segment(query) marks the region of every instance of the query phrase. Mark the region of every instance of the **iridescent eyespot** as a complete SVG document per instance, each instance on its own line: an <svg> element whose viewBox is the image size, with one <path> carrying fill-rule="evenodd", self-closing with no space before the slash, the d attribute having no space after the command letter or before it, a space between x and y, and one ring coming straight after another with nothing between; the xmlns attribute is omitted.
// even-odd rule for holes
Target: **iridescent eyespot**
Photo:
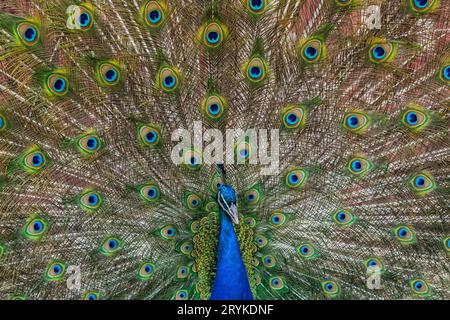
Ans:
<svg viewBox="0 0 450 320"><path fill-rule="evenodd" d="M169 225L168 226L164 226L164 227L160 229L159 233L161 237L167 240L174 239L176 232L175 228L173 226Z"/></svg>
<svg viewBox="0 0 450 320"><path fill-rule="evenodd" d="M249 11L251 13L255 15L260 15L264 13L267 10L268 6L268 0L246 0L247 4L247 8Z"/></svg>
<svg viewBox="0 0 450 320"><path fill-rule="evenodd" d="M69 90L69 81L65 72L61 71L55 71L55 72L48 74L45 80L45 85L46 91L49 96L59 97L63 96L67 94Z"/></svg>
<svg viewBox="0 0 450 320"><path fill-rule="evenodd" d="M30 148L21 156L21 160L20 162L22 166L23 169L27 172L32 174L36 174L38 173L46 166L47 162L47 158L43 151L41 150L39 146L35 145Z"/></svg>
<svg viewBox="0 0 450 320"><path fill-rule="evenodd" d="M268 243L268 242L267 238L264 235L260 234L256 234L255 237L255 241L257 246L261 249L265 247Z"/></svg>
<svg viewBox="0 0 450 320"><path fill-rule="evenodd" d="M447 252L449 255L450 251L450 235L448 238L447 236L444 240L443 238L443 244L444 248Z"/></svg>
<svg viewBox="0 0 450 320"><path fill-rule="evenodd" d="M160 1L147 1L145 5L142 7L141 12L143 16L143 19L146 25L152 28L156 28L160 26L164 22L166 9L165 4Z"/></svg>
<svg viewBox="0 0 450 320"><path fill-rule="evenodd" d="M203 201L201 197L198 194L186 192L183 197L183 201L187 209L195 211L201 209L203 205Z"/></svg>
<svg viewBox="0 0 450 320"><path fill-rule="evenodd" d="M285 287L283 278L279 276L274 276L276 277L271 277L269 280L269 284L271 289L276 290L280 290L284 288Z"/></svg>
<svg viewBox="0 0 450 320"><path fill-rule="evenodd" d="M189 256L193 249L193 245L191 241L186 241L182 243L181 243L179 247L179 251L184 254Z"/></svg>
<svg viewBox="0 0 450 320"><path fill-rule="evenodd" d="M202 155L198 152L192 149L188 149L183 151L183 164L188 168L192 170L198 170L201 168L202 160Z"/></svg>
<svg viewBox="0 0 450 320"><path fill-rule="evenodd" d="M100 293L97 291L86 291L83 296L83 300L99 300L100 298Z"/></svg>
<svg viewBox="0 0 450 320"><path fill-rule="evenodd" d="M281 119L283 127L287 129L297 129L301 127L304 127L306 122L306 110L300 105L294 105L286 107L282 110L281 115Z"/></svg>
<svg viewBox="0 0 450 320"><path fill-rule="evenodd" d="M228 107L227 103L223 97L219 95L214 94L209 96L205 99L202 102L201 108L202 112L205 116L207 118L214 121L220 120L225 114L226 111Z"/></svg>
<svg viewBox="0 0 450 320"><path fill-rule="evenodd" d="M226 27L222 23L215 21L216 22L211 22L205 25L200 29L200 33L202 40L203 44L208 48L216 48L220 46L226 38L228 32Z"/></svg>
<svg viewBox="0 0 450 320"><path fill-rule="evenodd" d="M351 5L353 2L353 0L335 0L335 2L338 6L343 7L345 7Z"/></svg>
<svg viewBox="0 0 450 320"><path fill-rule="evenodd" d="M40 30L38 26L36 24L29 21L25 21L18 23L16 27L16 31L18 38L19 42L28 47L36 45L39 42L40 38Z"/></svg>
<svg viewBox="0 0 450 320"><path fill-rule="evenodd" d="M94 155L99 151L103 144L96 131L95 130L92 130L88 131L78 138L77 143L77 148L79 152L83 155L87 157L93 156Z"/></svg>
<svg viewBox="0 0 450 320"><path fill-rule="evenodd" d="M194 234L199 232L201 227L200 221L196 220L194 221L192 221L190 225L190 229L193 234L194 232Z"/></svg>
<svg viewBox="0 0 450 320"><path fill-rule="evenodd" d="M374 63L378 64L382 63L391 62L396 56L397 49L397 45L393 43L383 40L378 39L370 46L368 54L369 56L369 60Z"/></svg>
<svg viewBox="0 0 450 320"><path fill-rule="evenodd" d="M220 188L223 184L223 180L220 174L216 173L217 174L214 174L211 180L210 187L211 190L214 194L218 192Z"/></svg>
<svg viewBox="0 0 450 320"><path fill-rule="evenodd" d="M47 222L38 215L35 214L30 217L27 221L23 228L22 234L27 238L32 240L36 240L41 238L45 233L47 230L48 225Z"/></svg>
<svg viewBox="0 0 450 320"><path fill-rule="evenodd" d="M256 226L256 222L257 223L255 218L253 217L245 217L244 220L244 224L245 224L252 228Z"/></svg>
<svg viewBox="0 0 450 320"><path fill-rule="evenodd" d="M266 78L268 70L267 63L261 58L257 57L253 57L245 64L244 65L244 72L246 79L250 81L251 83L258 84L264 80Z"/></svg>
<svg viewBox="0 0 450 320"><path fill-rule="evenodd" d="M368 160L362 157L355 157L350 159L347 165L347 170L352 174L356 176L360 177L366 174L373 168L373 164Z"/></svg>
<svg viewBox="0 0 450 320"><path fill-rule="evenodd" d="M285 175L284 181L286 186L293 189L298 189L304 186L308 178L308 172L304 169L299 168L296 168L289 170Z"/></svg>
<svg viewBox="0 0 450 320"><path fill-rule="evenodd" d="M252 206L252 207L257 205L261 202L262 198L262 190L259 185L254 185L256 186L252 187L244 192L243 197L243 201L246 206Z"/></svg>
<svg viewBox="0 0 450 320"><path fill-rule="evenodd" d="M121 249L123 245L123 241L119 238L114 236L110 236L105 239L101 245L99 249L100 253L106 256L111 256Z"/></svg>
<svg viewBox="0 0 450 320"><path fill-rule="evenodd" d="M150 183L140 186L139 190L139 194L142 200L143 200L147 203L152 204L158 202L160 198L161 194L160 195L160 190L157 184L152 182L148 182Z"/></svg>
<svg viewBox="0 0 450 320"><path fill-rule="evenodd" d="M437 8L439 4L439 0L407 0L408 6L412 14L416 15L425 14L429 13L433 11Z"/></svg>
<svg viewBox="0 0 450 320"><path fill-rule="evenodd" d="M416 237L415 233L413 229L407 226L399 226L394 229L394 233L398 241L405 244L411 244L416 242Z"/></svg>
<svg viewBox="0 0 450 320"><path fill-rule="evenodd" d="M410 281L410 286L413 293L419 296L424 296L429 295L430 291L431 291L429 286L427 282L425 280L421 279L414 279Z"/></svg>
<svg viewBox="0 0 450 320"><path fill-rule="evenodd" d="M317 39L310 39L308 40L303 40L299 43L298 48L301 57L303 61L309 64L311 63L315 63L321 60L324 56L324 48L322 43L321 40Z"/></svg>
<svg viewBox="0 0 450 320"><path fill-rule="evenodd" d="M359 134L364 133L368 128L370 124L370 118L368 114L361 111L357 111L353 112L348 112L344 115L343 122L343 127L347 130L354 133Z"/></svg>
<svg viewBox="0 0 450 320"><path fill-rule="evenodd" d="M85 3L86 4L70 7L67 9L67 13L70 14L69 19L73 19L70 25L68 24L69 29L74 30L79 30L84 32L90 30L94 24L94 19L93 8L91 4Z"/></svg>
<svg viewBox="0 0 450 320"><path fill-rule="evenodd" d="M324 294L328 297L333 298L338 296L339 295L341 290L339 285L337 282L333 281L323 281L322 283L322 287Z"/></svg>
<svg viewBox="0 0 450 320"><path fill-rule="evenodd" d="M120 68L118 63L112 62L104 62L97 65L97 72L98 82L103 86L113 86L119 83L121 79L121 68Z"/></svg>
<svg viewBox="0 0 450 320"><path fill-rule="evenodd" d="M0 132L4 131L6 129L7 125L7 120L5 116L1 112L0 114Z"/></svg>
<svg viewBox="0 0 450 320"><path fill-rule="evenodd" d="M46 270L45 277L48 281L56 281L61 280L64 275L66 271L66 265L63 263L59 261L55 260L48 265Z"/></svg>
<svg viewBox="0 0 450 320"><path fill-rule="evenodd" d="M276 212L272 213L269 219L269 222L272 226L277 227L283 226L286 222L287 221L287 217L284 213L280 212Z"/></svg>
<svg viewBox="0 0 450 320"><path fill-rule="evenodd" d="M386 270L385 269L383 262L378 258L369 258L364 261L364 264L368 273L382 273Z"/></svg>
<svg viewBox="0 0 450 320"><path fill-rule="evenodd" d="M262 257L262 259L263 265L267 268L271 268L275 267L276 263L276 258L272 255L266 255Z"/></svg>
<svg viewBox="0 0 450 320"><path fill-rule="evenodd" d="M137 278L142 281L145 281L149 279L154 275L154 271L155 267L153 263L147 262L143 262L139 267L138 271L137 272Z"/></svg>
<svg viewBox="0 0 450 320"><path fill-rule="evenodd" d="M252 264L254 266L259 266L260 262L258 258L258 257L255 256L253 259Z"/></svg>
<svg viewBox="0 0 450 320"><path fill-rule="evenodd" d="M176 274L178 279L185 279L189 277L190 271L188 267L184 266L180 266L177 268L177 272Z"/></svg>
<svg viewBox="0 0 450 320"><path fill-rule="evenodd" d="M165 66L161 67L158 73L157 82L159 86L163 91L168 92L172 92L176 90L178 88L180 79L179 72L175 67L171 66Z"/></svg>
<svg viewBox="0 0 450 320"><path fill-rule="evenodd" d="M420 132L421 131L427 127L430 121L430 118L426 111L420 108L413 108L411 107L404 111L402 117L402 121L405 126L410 129L416 132Z"/></svg>
<svg viewBox="0 0 450 320"><path fill-rule="evenodd" d="M86 189L79 197L79 204L83 210L89 213L91 213L97 210L101 207L102 203L102 198L99 192L96 191L91 189Z"/></svg>
<svg viewBox="0 0 450 320"><path fill-rule="evenodd" d="M335 211L332 215L333 221L340 226L345 227L351 226L355 221L356 219L353 213L352 213L348 210L344 209L340 209Z"/></svg>
<svg viewBox="0 0 450 320"><path fill-rule="evenodd" d="M138 127L138 140L140 144L144 147L156 147L160 145L161 139L161 134L160 130L157 126L150 124L145 124L147 125L142 125Z"/></svg>
<svg viewBox="0 0 450 320"><path fill-rule="evenodd" d="M317 254L315 249L313 245L308 243L304 243L297 247L297 251L303 259L310 259L316 257Z"/></svg>
<svg viewBox="0 0 450 320"><path fill-rule="evenodd" d="M188 294L187 290L178 290L175 295L175 299L178 300L187 300L188 298Z"/></svg>
<svg viewBox="0 0 450 320"><path fill-rule="evenodd" d="M409 180L409 185L412 190L417 194L421 196L427 195L429 193L433 191L437 188L437 186L433 178L430 173L426 172L419 172L411 177Z"/></svg>

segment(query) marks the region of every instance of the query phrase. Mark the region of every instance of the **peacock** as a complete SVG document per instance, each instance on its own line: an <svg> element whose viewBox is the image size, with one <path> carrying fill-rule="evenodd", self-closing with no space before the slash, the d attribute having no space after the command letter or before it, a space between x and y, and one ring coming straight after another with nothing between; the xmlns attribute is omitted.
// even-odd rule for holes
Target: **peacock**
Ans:
<svg viewBox="0 0 450 320"><path fill-rule="evenodd" d="M445 0L5 0L0 2L0 299L29 300L72 299L245 300L312 299L450 299L450 147L449 132L450 47L449 2ZM235 128L243 132L230 141L226 133ZM207 162L207 148L217 161ZM232 152L224 157L225 143ZM177 131L191 134L179 139Z"/></svg>

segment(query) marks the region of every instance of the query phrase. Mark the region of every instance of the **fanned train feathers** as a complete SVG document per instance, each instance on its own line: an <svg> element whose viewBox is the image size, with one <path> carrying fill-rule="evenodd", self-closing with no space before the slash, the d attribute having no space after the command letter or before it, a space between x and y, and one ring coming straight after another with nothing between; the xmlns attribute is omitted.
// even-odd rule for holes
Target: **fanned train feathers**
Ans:
<svg viewBox="0 0 450 320"><path fill-rule="evenodd" d="M223 183L231 184L237 192L240 221L235 230L254 299L449 299L450 176L449 109L450 52L448 14L450 9L447 1L295 0L174 1L158 0L30 0L18 1L0 2L0 299L208 299L214 282L220 221L216 194ZM202 153L195 148L181 150L187 161L176 166L171 159L173 131L183 128L198 136L193 122L202 121L203 130L215 128L224 134L229 128L279 129L279 173L272 175L261 175L262 164L225 164L226 182L215 166L199 162ZM362 14L372 5L379 6L381 26L370 29ZM249 160L256 152L245 143L234 148ZM79 288L66 284L76 268L80 274ZM373 274L379 275L380 287L373 289L366 283Z"/></svg>

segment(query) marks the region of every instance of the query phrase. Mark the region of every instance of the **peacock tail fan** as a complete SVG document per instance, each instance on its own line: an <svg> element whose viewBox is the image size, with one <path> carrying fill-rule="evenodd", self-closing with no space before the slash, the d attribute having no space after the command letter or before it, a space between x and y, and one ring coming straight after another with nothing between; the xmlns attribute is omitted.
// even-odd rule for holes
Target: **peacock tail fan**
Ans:
<svg viewBox="0 0 450 320"><path fill-rule="evenodd" d="M234 0L230 1L102 0L5 1L0 2L0 299L210 299L220 260L218 253L221 218L230 218L217 196L224 185L232 186L236 194L237 223L233 227L253 299L449 299L450 175L449 109L450 51L447 1L431 0L374 1L362 0Z"/></svg>

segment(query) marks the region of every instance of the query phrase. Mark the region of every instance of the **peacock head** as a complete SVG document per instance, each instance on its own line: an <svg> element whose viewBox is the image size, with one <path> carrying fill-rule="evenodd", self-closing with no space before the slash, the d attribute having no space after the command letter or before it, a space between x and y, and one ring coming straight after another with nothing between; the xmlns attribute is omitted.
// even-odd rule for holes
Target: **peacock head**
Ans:
<svg viewBox="0 0 450 320"><path fill-rule="evenodd" d="M230 186L228 185L223 185L219 188L218 195L218 203L222 210L227 213L235 224L239 224L239 220L237 208L237 198L235 190Z"/></svg>

